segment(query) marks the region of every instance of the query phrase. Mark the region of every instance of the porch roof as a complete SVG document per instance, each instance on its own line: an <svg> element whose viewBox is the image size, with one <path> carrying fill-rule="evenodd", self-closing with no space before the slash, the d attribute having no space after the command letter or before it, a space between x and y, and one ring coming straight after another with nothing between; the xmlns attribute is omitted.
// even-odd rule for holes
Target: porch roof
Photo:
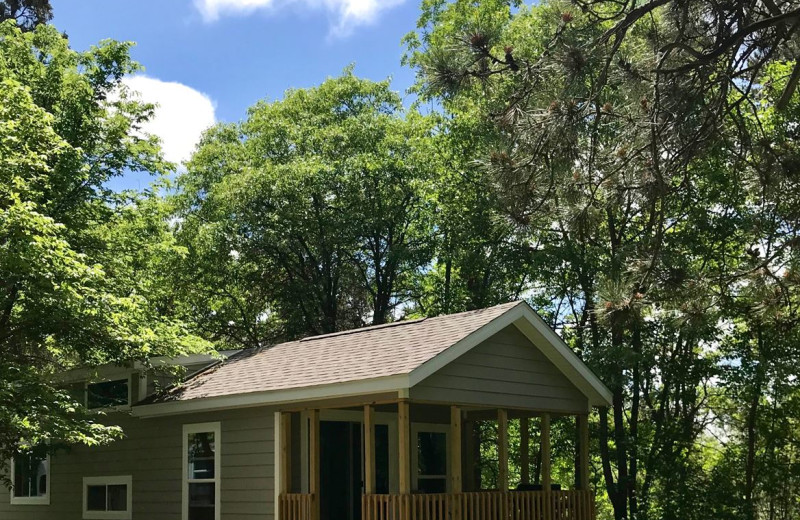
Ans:
<svg viewBox="0 0 800 520"><path fill-rule="evenodd" d="M135 407L135 415L162 414L174 405L191 405L185 411L213 408L197 402L220 402L218 408L233 405L244 406L270 402L283 402L385 391L396 391L411 386L498 330L521 319L537 328L547 343L558 343L555 347L562 366L573 369L569 377L578 377L584 384L575 385L591 390L587 394L593 404L606 404L610 393L577 357L525 302L511 302L489 308L430 318L404 321L311 337L257 349L245 350L196 374L182 384L146 400Z"/></svg>

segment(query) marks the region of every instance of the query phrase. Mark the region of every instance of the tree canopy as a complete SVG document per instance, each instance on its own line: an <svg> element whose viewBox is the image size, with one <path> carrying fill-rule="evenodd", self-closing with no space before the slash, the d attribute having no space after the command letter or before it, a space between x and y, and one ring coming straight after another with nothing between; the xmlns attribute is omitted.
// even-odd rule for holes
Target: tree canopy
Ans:
<svg viewBox="0 0 800 520"><path fill-rule="evenodd" d="M119 433L83 411L59 385L59 375L72 367L122 364L207 349L256 348L295 338L527 299L613 391L613 406L592 415L593 473L602 519L795 519L800 508L800 382L798 378L800 252L800 103L797 34L800 9L795 2L617 1L423 0L417 29L405 38L405 62L418 74L411 106L385 82L357 78L351 68L313 88L288 90L281 100L256 102L240 123L221 123L206 131L194 154L167 189L115 194L105 183L126 170L171 175L176 168L162 160L157 140L140 132L154 107L135 101L119 80L139 68L129 57L130 44L108 41L80 54L50 25L48 3L0 2L0 103L0 456L41 443L106 442ZM554 422L554 468L563 478L575 466L566 449L573 425ZM480 425L481 480L492 484L495 429Z"/></svg>
<svg viewBox="0 0 800 520"><path fill-rule="evenodd" d="M764 416L789 418L798 388L770 371L794 372L798 367L779 353L796 333L797 198L796 149L785 137L796 127L796 53L787 20L797 18L794 4L755 5L696 2L590 3L546 2L534 7L515 2L424 1L418 31L407 36L407 61L419 71L418 93L438 100L453 118L469 117L490 123L491 147L480 160L496 185L506 212L539 244L543 268L533 273L537 292L547 300L566 337L601 374L614 393L614 408L599 411L600 472L615 518L700 518L736 515L755 519L761 510L775 511L796 490L795 457L782 450L785 487L769 487L760 468L797 434L797 423L783 422L783 434L756 426ZM741 501L708 495L720 470ZM704 445L713 445L741 462L719 461ZM769 394L774 385L781 385L781 399Z"/></svg>
<svg viewBox="0 0 800 520"><path fill-rule="evenodd" d="M164 172L169 166L161 160L156 139L137 136L139 125L148 118L153 108L130 100L118 80L137 68L128 55L129 44L107 41L82 54L69 49L66 39L51 26L41 25L25 34L9 21L0 24L0 249L0 457L47 441L54 447L64 443L94 444L108 441L119 431L102 425L95 416L88 416L58 380L70 368L145 362L153 355L175 355L207 347L180 323L162 312L152 280L161 256L180 253L164 221L154 214L146 195L112 193L103 183L126 170Z"/></svg>

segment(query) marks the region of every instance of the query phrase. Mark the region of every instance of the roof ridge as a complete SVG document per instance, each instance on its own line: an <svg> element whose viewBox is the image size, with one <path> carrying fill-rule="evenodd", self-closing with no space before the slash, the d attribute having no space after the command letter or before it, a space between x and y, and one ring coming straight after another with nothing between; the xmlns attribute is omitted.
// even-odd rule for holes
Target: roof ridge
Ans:
<svg viewBox="0 0 800 520"><path fill-rule="evenodd" d="M394 322L377 325L363 327L319 335L311 336L300 339L299 342L307 342L315 340L354 334L398 326L421 322L430 318L425 317L409 320L401 320Z"/></svg>
<svg viewBox="0 0 800 520"><path fill-rule="evenodd" d="M506 302L489 307L469 310L453 313L407 320L401 320L394 322L351 329L330 333L306 337L295 341L306 342L323 339L372 331L397 326L418 323L428 320L435 320L444 319L467 314L479 314L500 307L507 306L512 307L524 301L522 300L514 300L516 301ZM290 342L282 342L281 344Z"/></svg>

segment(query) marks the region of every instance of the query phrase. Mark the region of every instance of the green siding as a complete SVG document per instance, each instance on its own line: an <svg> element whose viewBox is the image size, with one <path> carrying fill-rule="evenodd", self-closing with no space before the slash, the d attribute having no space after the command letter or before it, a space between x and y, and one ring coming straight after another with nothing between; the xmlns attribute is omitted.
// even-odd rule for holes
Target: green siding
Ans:
<svg viewBox="0 0 800 520"><path fill-rule="evenodd" d="M211 413L181 415L163 418L140 419L113 413L107 417L124 428L125 438L107 446L91 448L77 447L67 452L61 452L51 457L50 505L10 505L10 492L0 489L0 520L80 520L82 516L82 478L92 476L133 475L133 520L180 520L182 503L182 436L183 424L220 421L221 425L221 511L223 520L272 520L274 510L273 469L274 463L273 410L265 408L249 408Z"/></svg>
<svg viewBox="0 0 800 520"><path fill-rule="evenodd" d="M568 413L585 413L588 409L588 399L513 325L504 329L419 383L410 390L411 399L440 402L540 410Z"/></svg>

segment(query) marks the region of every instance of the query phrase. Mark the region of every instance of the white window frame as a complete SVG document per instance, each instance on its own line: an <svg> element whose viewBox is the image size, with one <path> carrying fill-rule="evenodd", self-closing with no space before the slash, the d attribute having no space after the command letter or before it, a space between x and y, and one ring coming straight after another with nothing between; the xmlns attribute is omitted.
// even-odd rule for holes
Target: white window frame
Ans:
<svg viewBox="0 0 800 520"><path fill-rule="evenodd" d="M83 404L86 409L92 411L125 411L131 409L132 399L133 374L131 373L124 377L111 377L98 380L89 381L85 381L84 386ZM121 405L106 407L89 408L88 401L89 386L93 384L120 381L127 380L127 402L125 405Z"/></svg>
<svg viewBox="0 0 800 520"><path fill-rule="evenodd" d="M451 465L450 432L450 425L431 423L421 423L411 422L411 454L412 484L414 490L418 490L418 483L420 478L425 479L440 479L444 478L446 485L445 492L450 493L450 469ZM418 433L441 433L445 434L446 458L446 473L443 475L429 475L419 476L419 469Z"/></svg>
<svg viewBox="0 0 800 520"><path fill-rule="evenodd" d="M189 508L189 483L215 483L215 520L221 520L221 449L222 445L221 438L221 422L209 422L207 423L183 424L182 459L182 520L188 520ZM188 479L188 435L196 433L206 433L211 431L214 435L215 450L214 465L214 479Z"/></svg>
<svg viewBox="0 0 800 520"><path fill-rule="evenodd" d="M50 454L47 454L45 459L47 470L47 485L45 494L41 496L27 497L17 497L14 493L13 483L15 482L15 465L13 457L10 460L10 480L12 485L10 491L10 505L50 505L51 473Z"/></svg>
<svg viewBox="0 0 800 520"><path fill-rule="evenodd" d="M88 477L83 477L82 500L82 507L83 513L82 518L85 520L132 520L132 503L133 501L132 476L126 475L124 476L110 476ZM108 486L110 485L125 485L127 489L126 497L127 501L125 511L88 511L88 486Z"/></svg>

